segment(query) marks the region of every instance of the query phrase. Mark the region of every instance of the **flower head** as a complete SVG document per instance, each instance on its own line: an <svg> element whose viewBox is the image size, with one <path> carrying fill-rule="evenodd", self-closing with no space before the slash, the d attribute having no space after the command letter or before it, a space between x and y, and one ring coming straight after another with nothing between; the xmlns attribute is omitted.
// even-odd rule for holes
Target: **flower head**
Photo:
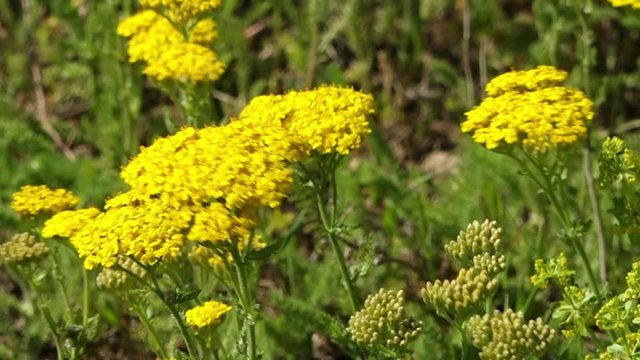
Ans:
<svg viewBox="0 0 640 360"><path fill-rule="evenodd" d="M192 18L190 24L177 23L155 11L146 9L121 21L117 30L119 35L129 38L128 54L130 62L142 61L146 62L144 73L159 81L170 80L192 83L217 80L225 70L224 64L218 60L217 56L210 47L218 35L215 22L209 19ZM171 4L166 1L156 1L158 6L166 5L171 8L193 2L188 1ZM147 7L156 8L149 1L143 2Z"/></svg>
<svg viewBox="0 0 640 360"><path fill-rule="evenodd" d="M461 231L456 240L451 242L445 246L445 250L452 256L458 259L465 265L473 265L475 268L487 270L490 275L497 273L503 270L505 266L505 260L504 255L498 253L502 229L497 227L495 221L490 221L487 219L482 223L475 221L468 225L466 231Z"/></svg>
<svg viewBox="0 0 640 360"><path fill-rule="evenodd" d="M81 229L91 220L100 214L100 210L92 207L78 210L67 210L58 213L45 222L42 231L42 236L46 238L60 237L65 238L70 238Z"/></svg>
<svg viewBox="0 0 640 360"><path fill-rule="evenodd" d="M357 312L350 318L347 330L359 345L369 347L382 346L387 348L400 350L406 347L409 343L417 338L422 328L422 323L414 320L407 316L404 305L405 300L403 290L398 291L381 289L377 293L369 296L366 300L363 309Z"/></svg>
<svg viewBox="0 0 640 360"><path fill-rule="evenodd" d="M469 319L467 326L472 342L476 347L481 348L480 358L484 360L517 360L532 357L538 358L547 351L555 335L555 331L543 322L541 318L526 322L523 312L513 312L510 308L503 312L495 310L493 314L481 316L475 315Z"/></svg>
<svg viewBox="0 0 640 360"><path fill-rule="evenodd" d="M173 80L192 83L206 81L215 81L221 76L225 69L224 64L219 61L215 53L210 49L201 45L189 43L179 43L166 48L154 61L150 62L144 70L144 74L158 80Z"/></svg>
<svg viewBox="0 0 640 360"><path fill-rule="evenodd" d="M493 294L497 288L497 280L488 275L487 270L480 270L472 267L461 269L456 278L452 280L437 280L434 282L428 282L421 292L423 300L434 308L438 314L445 315L453 318L457 317L466 318L482 307L484 300Z"/></svg>
<svg viewBox="0 0 640 360"><path fill-rule="evenodd" d="M132 190L118 195L108 200L105 207L106 211L100 214L69 239L79 255L84 259L84 267L91 269L98 265L111 268L116 262L119 255L130 256L136 259L143 264L152 265L161 260L171 259L180 254L186 238L184 233L192 220L193 214L190 208L181 206L177 204L167 204L158 199L151 198Z"/></svg>
<svg viewBox="0 0 640 360"><path fill-rule="evenodd" d="M17 192L12 195L11 208L19 214L23 216L50 215L72 208L81 200L68 190L62 189L52 189L44 185L25 185Z"/></svg>
<svg viewBox="0 0 640 360"><path fill-rule="evenodd" d="M186 311L185 315L187 324L198 329L210 326L215 326L221 323L223 315L230 311L232 309L229 305L213 300L206 302L203 304Z"/></svg>
<svg viewBox="0 0 640 360"><path fill-rule="evenodd" d="M240 114L238 118L258 118L265 122L276 122L285 128L301 141L306 142L312 149L322 153L334 153L346 154L360 146L363 136L371 132L368 121L368 116L374 112L373 96L348 88L343 88L332 86L322 86L312 90L302 91L291 91L284 95L267 95L254 98Z"/></svg>
<svg viewBox="0 0 640 360"><path fill-rule="evenodd" d="M0 244L0 265L7 264L20 263L37 259L48 253L49 249L47 245L44 242L38 241L31 235L27 233L22 233L20 234L16 234L7 242Z"/></svg>
<svg viewBox="0 0 640 360"><path fill-rule="evenodd" d="M593 118L592 102L581 91L561 86L568 74L549 66L541 66L533 70L525 71L515 71L501 75L491 81L486 88L488 97L478 106L466 113L467 120L460 125L463 132L472 132L474 141L483 145L488 149L495 149L501 146L521 142L525 149L534 152L545 152L554 145L567 145L575 142L586 135L586 123Z"/></svg>

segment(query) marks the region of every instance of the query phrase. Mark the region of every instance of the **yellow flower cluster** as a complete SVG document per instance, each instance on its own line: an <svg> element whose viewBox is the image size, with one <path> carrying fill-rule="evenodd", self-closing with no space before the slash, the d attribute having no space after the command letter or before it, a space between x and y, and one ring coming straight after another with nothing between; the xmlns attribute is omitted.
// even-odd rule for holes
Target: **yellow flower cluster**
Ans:
<svg viewBox="0 0 640 360"><path fill-rule="evenodd" d="M188 325L199 329L204 327L217 325L221 323L222 317L232 309L230 306L217 301L212 300L186 311L185 315L186 317L186 322Z"/></svg>
<svg viewBox="0 0 640 360"><path fill-rule="evenodd" d="M302 160L309 155L311 145L274 120L267 121L256 111L253 116L246 115L223 126L198 129L187 127L168 137L159 139L150 146L145 148L122 169L121 176L132 189L107 201L105 212L98 215L84 227L70 236L70 242L85 261L85 267L92 268L98 265L112 267L119 256L130 256L145 264L152 265L161 259L171 259L185 252L185 241L207 242L219 247L220 254L195 249L196 256L214 265L222 262L227 243L241 250L250 244L252 249L264 248L264 243L252 234L257 222L257 209L267 207L276 208L288 194L293 181L292 162ZM346 120L345 113L353 113L346 105L333 110L334 116ZM317 118L310 110L305 110L312 122ZM328 130L325 136L330 137L336 135Z"/></svg>
<svg viewBox="0 0 640 360"><path fill-rule="evenodd" d="M593 118L592 101L581 91L561 86L567 76L566 72L547 66L541 66L533 70L525 71L514 71L499 76L491 81L486 87L488 97L478 106L466 113L467 119L461 126L462 132L472 132L474 141L483 145L488 149L495 149L502 145L521 142L526 150L537 152L545 152L554 145L569 145L586 135L586 122Z"/></svg>
<svg viewBox="0 0 640 360"><path fill-rule="evenodd" d="M100 210L96 208L84 208L86 209L74 210L67 210L58 213L45 222L41 235L46 238L60 237L69 238L85 226L85 224L100 214Z"/></svg>
<svg viewBox="0 0 640 360"><path fill-rule="evenodd" d="M307 91L292 91L284 95L267 95L254 98L240 114L239 118L257 118L267 122L275 121L288 130L294 136L307 143L312 149L322 153L335 153L346 154L360 146L363 136L371 132L368 121L368 117L374 110L372 96L349 88L343 88L332 86L322 86L316 89Z"/></svg>
<svg viewBox="0 0 640 360"><path fill-rule="evenodd" d="M640 8L640 0L609 0L610 3L615 7L631 6L634 8Z"/></svg>
<svg viewBox="0 0 640 360"><path fill-rule="evenodd" d="M145 61L146 65L144 73L157 80L173 80L185 82L215 81L221 76L225 68L210 47L218 35L215 23L210 19L200 19L198 15L216 7L219 1L141 1L143 6L157 9L161 13L148 9L137 13L121 21L117 30L119 35L129 38L129 44L128 53L130 62ZM175 13L181 19L190 19L193 24L187 24L182 21L178 22L171 16ZM162 15L165 9L168 15ZM186 18L182 15L190 15Z"/></svg>
<svg viewBox="0 0 640 360"><path fill-rule="evenodd" d="M184 229L188 228L192 218L191 209L165 203L158 199L154 199L132 190L118 195L108 200L105 206L106 211L100 214L70 238L71 243L77 251L80 257L84 258L84 267L91 269L98 265L110 267L116 263L119 255L131 256L145 264L151 265L162 259L171 259L177 256L181 251L185 240Z"/></svg>
<svg viewBox="0 0 640 360"><path fill-rule="evenodd" d="M44 185L25 185L17 192L12 195L11 208L19 214L23 216L50 215L72 208L79 202L79 198L69 191L64 189L52 189Z"/></svg>
<svg viewBox="0 0 640 360"><path fill-rule="evenodd" d="M191 20L196 19L220 6L221 0L140 0L140 6L147 8L152 8L166 15L173 22L183 24L188 22Z"/></svg>

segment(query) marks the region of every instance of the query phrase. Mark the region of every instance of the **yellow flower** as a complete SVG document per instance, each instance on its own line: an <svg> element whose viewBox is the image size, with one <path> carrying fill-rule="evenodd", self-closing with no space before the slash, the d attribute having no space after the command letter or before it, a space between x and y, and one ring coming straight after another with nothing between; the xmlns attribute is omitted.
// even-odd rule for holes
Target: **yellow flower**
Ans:
<svg viewBox="0 0 640 360"><path fill-rule="evenodd" d="M94 207L77 210L67 210L58 213L45 222L42 232L42 236L46 238L58 237L69 238L83 227L84 227L86 223L100 214L100 210Z"/></svg>
<svg viewBox="0 0 640 360"><path fill-rule="evenodd" d="M50 215L72 208L79 202L79 198L69 191L64 189L51 189L45 185L29 185L21 187L20 190L12 195L11 208L19 214L23 216Z"/></svg>
<svg viewBox="0 0 640 360"><path fill-rule="evenodd" d="M216 54L209 47L218 36L214 20L206 19L195 22L191 27L180 30L168 19L153 10L144 10L121 21L117 30L119 35L129 38L128 54L130 62L143 61L147 63L144 73L158 80L175 80L185 82L214 81L224 72L225 66L218 59Z"/></svg>
<svg viewBox="0 0 640 360"><path fill-rule="evenodd" d="M164 13L167 16L174 22L182 24L201 17L208 12L210 12L220 6L221 0L140 0L140 6L147 8L152 8Z"/></svg>
<svg viewBox="0 0 640 360"><path fill-rule="evenodd" d="M129 61L132 63L139 61L151 62L157 59L171 46L185 42L184 36L165 18L150 9L137 13L121 21L117 29L118 34L125 37L130 38L128 46Z"/></svg>
<svg viewBox="0 0 640 360"><path fill-rule="evenodd" d="M84 261L84 267L91 269L98 265L111 268L117 261L118 255L131 256L143 264L152 265L161 260L172 259L179 255L184 245L185 237L184 232L189 226L193 216L191 208L182 206L178 204L170 204L158 199L154 199L134 191L130 191L118 195L108 200L105 207L106 211L100 214L70 238L70 242Z"/></svg>
<svg viewBox="0 0 640 360"><path fill-rule="evenodd" d="M634 8L640 8L640 0L609 0L609 1L614 7L631 6Z"/></svg>
<svg viewBox="0 0 640 360"><path fill-rule="evenodd" d="M203 45L209 45L213 43L216 39L218 35L216 24L212 19L205 19L198 22L189 32L189 42L191 43Z"/></svg>
<svg viewBox="0 0 640 360"><path fill-rule="evenodd" d="M174 80L182 82L190 82L215 81L221 76L225 69L225 65L219 61L215 53L208 48L197 44L185 43L178 43L164 48L160 56L149 62L143 73L157 80Z"/></svg>
<svg viewBox="0 0 640 360"><path fill-rule="evenodd" d="M285 128L301 141L306 142L312 149L322 153L334 153L346 154L360 146L363 136L371 132L368 121L368 116L374 112L373 96L348 88L343 88L332 86L322 86L315 89L306 91L292 91L284 95L275 95L259 96L252 100L239 116L240 119L248 118L259 119L265 122L277 123Z"/></svg>
<svg viewBox="0 0 640 360"><path fill-rule="evenodd" d="M186 317L186 323L190 326L200 328L217 325L221 323L223 315L230 311L232 309L229 305L213 300L212 300L186 311L185 315Z"/></svg>
<svg viewBox="0 0 640 360"><path fill-rule="evenodd" d="M503 145L521 142L526 150L537 152L545 152L554 145L567 145L577 141L586 135L586 123L593 118L592 102L581 91L560 86L568 74L549 66L541 66L533 70L525 71L516 71L501 75L491 81L486 88L488 96L480 105L466 113L467 119L461 126L462 132L472 132L474 141L483 145L488 149L494 149Z"/></svg>
<svg viewBox="0 0 640 360"><path fill-rule="evenodd" d="M185 128L174 135L157 141L149 147L145 148L122 169L121 176L131 187L152 195L162 194L166 197L196 204L203 204L220 199L228 210L254 209L261 206L276 208L287 194L292 183L292 170L288 168L289 159L298 157L303 148L291 142L287 132L281 128L251 120L239 120L223 126L199 129Z"/></svg>

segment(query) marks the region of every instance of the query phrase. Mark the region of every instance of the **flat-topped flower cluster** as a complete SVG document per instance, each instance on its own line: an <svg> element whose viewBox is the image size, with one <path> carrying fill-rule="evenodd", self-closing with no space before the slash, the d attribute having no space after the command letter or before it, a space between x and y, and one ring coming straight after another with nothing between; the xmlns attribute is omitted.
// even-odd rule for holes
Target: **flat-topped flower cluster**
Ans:
<svg viewBox="0 0 640 360"><path fill-rule="evenodd" d="M233 244L242 250L263 247L264 243L252 233L256 225L258 208L277 208L290 191L294 176L291 164L307 159L314 153L346 153L360 146L363 136L370 132L367 118L373 111L372 96L347 88L323 86L313 90L292 92L288 94L263 96L249 105L241 114L226 125L199 129L187 127L146 147L122 169L121 176L131 189L107 200L104 212L88 209L61 212L46 222L42 235L68 237L88 269L96 266L113 267L121 256L131 257L144 264L151 265L161 260L172 259L181 254L187 244L206 244L206 252L213 257L208 248Z"/></svg>

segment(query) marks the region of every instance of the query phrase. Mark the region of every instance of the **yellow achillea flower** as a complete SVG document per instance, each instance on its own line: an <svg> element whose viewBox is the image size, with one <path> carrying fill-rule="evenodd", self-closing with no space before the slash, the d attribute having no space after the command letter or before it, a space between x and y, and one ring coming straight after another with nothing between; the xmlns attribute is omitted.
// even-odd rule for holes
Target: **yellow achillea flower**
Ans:
<svg viewBox="0 0 640 360"><path fill-rule="evenodd" d="M554 145L569 145L586 135L586 122L593 118L592 101L581 91L560 86L567 76L566 72L558 70L550 66L541 66L533 70L525 71L515 71L501 75L491 81L486 88L488 97L478 106L466 113L467 119L461 126L462 132L472 132L474 141L483 145L488 149L495 149L502 145L521 142L526 150L537 152L545 152Z"/></svg>
<svg viewBox="0 0 640 360"><path fill-rule="evenodd" d="M108 200L105 206L106 211L100 214L69 239L81 258L84 258L84 267L91 269L98 265L110 267L117 263L118 255L131 256L143 264L152 265L158 261L171 259L180 254L186 239L184 233L189 226L193 215L191 209L177 204L170 204L158 199L151 198L132 190L118 195Z"/></svg>
<svg viewBox="0 0 640 360"><path fill-rule="evenodd" d="M158 80L174 80L185 82L215 81L224 73L225 67L223 63L219 61L215 53L208 48L197 44L185 43L179 43L165 48L161 55L153 61L149 63L143 72L147 75Z"/></svg>
<svg viewBox="0 0 640 360"><path fill-rule="evenodd" d="M213 300L212 300L186 311L185 315L186 317L186 322L188 325L199 329L204 327L217 325L221 323L223 315L227 313L232 309L229 305Z"/></svg>
<svg viewBox="0 0 640 360"><path fill-rule="evenodd" d="M196 24L189 32L189 43L204 45L209 45L213 43L217 38L218 34L216 24L212 19L203 19Z"/></svg>
<svg viewBox="0 0 640 360"><path fill-rule="evenodd" d="M141 0L140 4L142 7L155 9L160 12L164 13L171 21L182 24L194 19L201 17L205 13L210 12L220 6L221 0Z"/></svg>
<svg viewBox="0 0 640 360"><path fill-rule="evenodd" d="M185 41L183 35L165 18L151 10L145 10L122 20L118 26L117 33L122 36L130 38L128 46L129 61L132 63L139 61L152 62L159 58L167 48Z"/></svg>
<svg viewBox="0 0 640 360"><path fill-rule="evenodd" d="M615 7L631 6L634 8L640 8L640 0L609 0L610 3Z"/></svg>
<svg viewBox="0 0 640 360"><path fill-rule="evenodd" d="M58 237L69 238L85 226L87 222L91 220L100 214L100 210L94 207L77 210L67 210L58 213L45 222L41 233L44 238L52 238L58 236Z"/></svg>
<svg viewBox="0 0 640 360"><path fill-rule="evenodd" d="M276 208L287 194L292 182L292 170L288 168L289 160L298 158L305 149L299 145L291 142L286 130L253 120L238 120L224 126L208 127L198 130L186 128L174 135L157 141L149 147L143 149L121 172L122 178L132 187L152 195L163 194L168 197L183 200L188 200L195 204L202 204L219 198L229 210L254 209L261 206Z"/></svg>
<svg viewBox="0 0 640 360"><path fill-rule="evenodd" d="M373 96L348 88L343 88L332 86L322 86L315 89L306 91L291 91L284 95L267 95L254 98L240 114L239 118L255 118L267 122L275 122L286 128L292 135L309 144L312 149L322 153L335 153L346 154L360 146L363 136L371 132L368 121L368 116L374 112Z"/></svg>
<svg viewBox="0 0 640 360"><path fill-rule="evenodd" d="M23 216L50 215L72 208L81 200L68 190L62 189L52 189L44 185L25 185L17 192L12 195L11 208L19 214Z"/></svg>
<svg viewBox="0 0 640 360"><path fill-rule="evenodd" d="M152 10L144 10L121 21L117 30L119 35L129 38L128 54L130 62L143 61L147 63L144 73L158 80L173 80L185 82L216 81L225 70L224 64L220 62L215 53L209 48L218 35L214 20L204 19L197 22L186 32L186 37L169 19Z"/></svg>

